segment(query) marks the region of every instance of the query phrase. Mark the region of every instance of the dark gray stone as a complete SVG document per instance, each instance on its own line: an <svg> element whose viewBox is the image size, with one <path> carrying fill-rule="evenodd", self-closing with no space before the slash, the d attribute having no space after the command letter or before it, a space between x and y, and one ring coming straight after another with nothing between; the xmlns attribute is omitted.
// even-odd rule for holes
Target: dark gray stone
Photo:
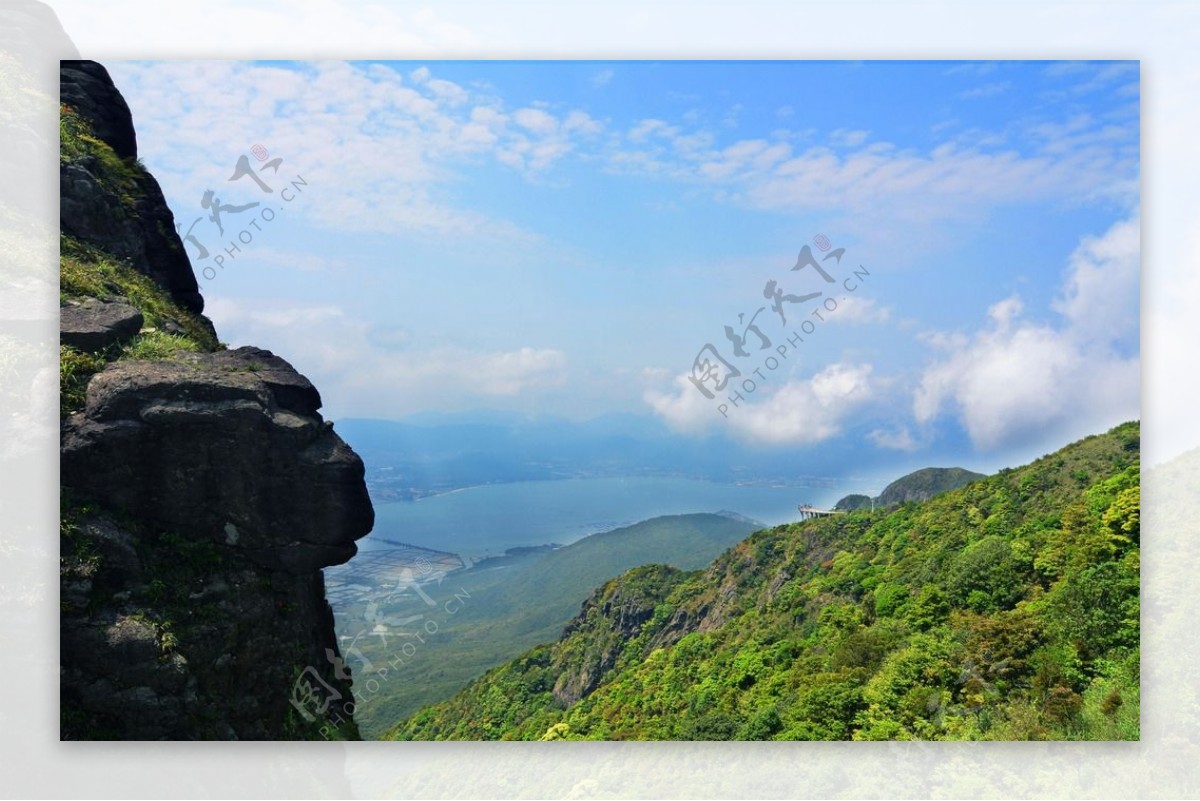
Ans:
<svg viewBox="0 0 1200 801"><path fill-rule="evenodd" d="M178 361L116 361L90 379L85 411L63 422L61 477L63 486L83 497L95 498L148 522L242 550L248 559L267 567L300 574L348 560L356 551L355 541L371 531L374 515L365 484L362 460L323 422L313 406L320 401L314 388L285 361L263 350L245 349L231 353L185 354ZM253 368L260 358L264 368Z"/></svg>
<svg viewBox="0 0 1200 801"><path fill-rule="evenodd" d="M282 739L319 736L317 727L344 723L353 733L351 682L342 667L321 568L348 560L374 521L361 461L320 416L321 396L308 380L268 350L243 348L213 353L181 353L169 361L114 361L90 379L85 409L61 421L61 485L69 516L60 538L60 703L63 739ZM126 165L88 156L60 165L62 231L149 276L184 308L202 312L203 302L173 219L155 179L134 163L136 141L128 109L103 68L91 62L67 62L60 71L63 101L74 106ZM135 318L114 305L90 301L64 310L65 341L88 347L134 330ZM316 677L330 692L325 717L308 725L295 705L299 677Z"/></svg>
<svg viewBox="0 0 1200 801"><path fill-rule="evenodd" d="M74 108L79 114L90 122L97 137L108 144L121 158L132 159L137 158L137 144L131 113L125 100L116 89L106 69L97 62L84 60L62 60L60 68L60 101Z"/></svg>
<svg viewBox="0 0 1200 801"><path fill-rule="evenodd" d="M131 161L128 166L135 185L131 192L119 194L111 189L113 175L107 183L99 179L106 168L95 159L89 157L60 165L60 224L62 231L129 263L133 268L157 281L180 306L198 313L203 311L203 300L172 213L155 178ZM98 138L110 145L118 156L129 161L137 157L137 148L130 111L103 66L91 61L64 61L60 74L61 101L70 106L92 125Z"/></svg>
<svg viewBox="0 0 1200 801"><path fill-rule="evenodd" d="M361 460L318 415L316 391L287 362L265 351L250 348L227 353L185 354L171 361L114 361L90 380L85 410L62 421L61 484L67 497L94 510L62 542L61 704L74 717L64 720L64 737L136 739L282 739L299 735L292 695L300 671L310 668L339 696L325 721L350 718L351 684L328 657L339 653L320 568L349 560L374 521Z"/></svg>
<svg viewBox="0 0 1200 801"><path fill-rule="evenodd" d="M81 301L63 302L60 309L60 342L85 352L96 352L133 337L139 332L143 324L143 316L135 307L122 301L111 301L88 298Z"/></svg>
<svg viewBox="0 0 1200 801"><path fill-rule="evenodd" d="M65 737L118 737L125 740L186 739L276 740L299 735L293 692L301 670L311 668L337 696L322 722L351 721L352 686L328 657L339 653L320 568L349 560L356 553L355 541L369 532L375 519L359 458L320 416L318 391L287 362L263 349L247 348L222 353L181 355L170 361L114 361L89 381L86 408L62 421L61 490L76 503L101 508L62 541L61 699Z"/></svg>
<svg viewBox="0 0 1200 801"><path fill-rule="evenodd" d="M223 351L211 355L212 364L235 370L248 370L254 372L270 389L276 402L280 407L302 415L314 415L322 404L320 394L308 379L294 370L290 364L270 351L249 346Z"/></svg>

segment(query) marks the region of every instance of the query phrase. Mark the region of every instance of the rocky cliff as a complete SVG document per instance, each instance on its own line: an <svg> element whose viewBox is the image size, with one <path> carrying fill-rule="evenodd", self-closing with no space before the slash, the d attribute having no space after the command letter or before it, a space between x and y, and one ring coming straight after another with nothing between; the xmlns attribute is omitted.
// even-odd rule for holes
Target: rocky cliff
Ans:
<svg viewBox="0 0 1200 801"><path fill-rule="evenodd" d="M173 220L156 181L137 161L137 145L130 111L103 67L93 62L62 62L61 267L61 734L64 739L278 739L355 736L349 671L341 662L320 568L349 560L374 521L361 461L322 418L320 393L284 359L258 348L225 349L217 340Z"/></svg>

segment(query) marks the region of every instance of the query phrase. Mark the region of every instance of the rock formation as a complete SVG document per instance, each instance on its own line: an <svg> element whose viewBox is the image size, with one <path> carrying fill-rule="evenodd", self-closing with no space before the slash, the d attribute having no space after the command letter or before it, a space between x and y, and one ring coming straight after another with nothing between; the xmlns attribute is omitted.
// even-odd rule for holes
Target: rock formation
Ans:
<svg viewBox="0 0 1200 801"><path fill-rule="evenodd" d="M63 61L60 82L61 102L90 124L93 136L109 146L112 158L99 158L89 154L63 161L60 168L60 223L62 232L94 246L112 257L129 262L136 270L154 279L181 307L196 312L203 311L203 301L191 266L158 182L136 163L137 147L130 111L104 67L91 61Z"/></svg>
<svg viewBox="0 0 1200 801"><path fill-rule="evenodd" d="M91 62L63 62L64 121L87 128L63 142L61 219L64 241L62 322L63 394L82 380L81 403L65 406L61 427L62 530L61 535L61 735L66 739L275 739L355 736L349 671L340 658L320 568L349 560L374 523L362 462L320 416L320 393L284 359L260 348L221 349L201 311L204 303L157 182L136 163L136 140L128 108L101 65Z"/></svg>

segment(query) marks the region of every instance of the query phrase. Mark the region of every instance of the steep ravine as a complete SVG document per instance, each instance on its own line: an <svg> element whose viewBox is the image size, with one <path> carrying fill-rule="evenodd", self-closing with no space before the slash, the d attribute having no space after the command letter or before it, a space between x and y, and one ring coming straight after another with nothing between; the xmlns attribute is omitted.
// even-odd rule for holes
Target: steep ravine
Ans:
<svg viewBox="0 0 1200 801"><path fill-rule="evenodd" d="M137 161L137 142L129 109L103 67L93 62L62 62L61 184L62 267L61 468L61 736L65 739L284 739L358 736L346 705L352 701L350 671L341 662L320 568L349 560L375 521L361 461L321 417L319 391L283 359L257 347L227 350L217 341L176 227L156 181Z"/></svg>

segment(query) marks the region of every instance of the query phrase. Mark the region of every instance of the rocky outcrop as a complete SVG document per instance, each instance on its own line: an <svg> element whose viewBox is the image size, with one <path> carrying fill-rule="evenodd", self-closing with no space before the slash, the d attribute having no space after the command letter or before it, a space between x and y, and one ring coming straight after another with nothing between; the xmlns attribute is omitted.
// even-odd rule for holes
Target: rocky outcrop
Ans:
<svg viewBox="0 0 1200 801"><path fill-rule="evenodd" d="M82 498L103 498L105 505L153 526L229 546L263 568L302 574L347 561L357 551L353 542L370 531L374 514L365 488L363 463L316 412L320 402L316 389L285 362L267 351L246 348L209 354L182 354L173 361L118 361L95 376L88 385L86 412L69 416L62 429L61 485Z"/></svg>
<svg viewBox="0 0 1200 801"><path fill-rule="evenodd" d="M128 110L102 67L88 62L68 62L62 72L63 99L91 126L75 149L63 141L61 226L73 239L69 255L73 289L62 303L60 329L71 369L61 371L76 392L61 421L61 734L64 739L285 739L357 736L352 717L351 675L340 655L320 569L349 560L375 520L360 460L321 416L321 394L285 360L261 348L220 349L208 321L196 313L204 306L172 217L153 178L133 162L137 148ZM159 285L149 288L143 278L111 262L124 262ZM134 353L166 357L153 360L132 359ZM197 351L172 350L175 342Z"/></svg>
<svg viewBox="0 0 1200 801"><path fill-rule="evenodd" d="M126 516L92 510L71 525L63 545L60 694L62 739L280 739L317 737L330 722L344 721L342 732L349 734L351 683L339 674L332 616L325 601L322 574L316 570L300 575L264 569L247 560L235 547L156 527ZM296 686L309 670L316 675L311 681L324 690L323 710L306 703ZM307 721L300 709L307 709L316 722Z"/></svg>
<svg viewBox="0 0 1200 801"><path fill-rule="evenodd" d="M636 568L598 588L584 603L579 614L564 629L562 642L572 641L572 648L556 647L552 663L559 673L552 690L554 696L560 703L570 706L595 690L618 662L630 641L636 638L653 617L656 608L684 575L677 569L663 565L648 565Z"/></svg>
<svg viewBox="0 0 1200 801"><path fill-rule="evenodd" d="M116 89L106 69L95 61L65 60L60 63L60 101L74 108L81 116L90 121L97 137L108 144L121 159L137 159L137 141L130 110L125 100Z"/></svg>
<svg viewBox="0 0 1200 801"><path fill-rule="evenodd" d="M348 560L374 523L361 461L319 416L319 392L284 360L263 349L243 348L229 352L182 354L169 361L114 361L90 380L85 411L71 415L62 423L61 480L64 494L84 511L70 534L63 597L64 705L86 717L89 736L112 730L122 738L276 738L295 736L300 707L291 707L292 685L310 667L340 705L326 715L348 721L351 716L338 711L352 696L338 661L331 613L325 601L321 568Z"/></svg>
<svg viewBox="0 0 1200 801"><path fill-rule="evenodd" d="M144 321L143 316L134 306L121 301L87 298L80 301L65 301L60 304L60 342L82 351L99 351L130 338L140 331Z"/></svg>
<svg viewBox="0 0 1200 801"><path fill-rule="evenodd" d="M156 179L135 163L137 148L130 111L104 67L92 61L64 61L60 81L61 101L90 125L94 136L110 146L117 161L108 165L93 157L66 160L60 166L60 225L63 232L91 245L155 280L183 308L197 312L203 311L203 299L172 215Z"/></svg>

